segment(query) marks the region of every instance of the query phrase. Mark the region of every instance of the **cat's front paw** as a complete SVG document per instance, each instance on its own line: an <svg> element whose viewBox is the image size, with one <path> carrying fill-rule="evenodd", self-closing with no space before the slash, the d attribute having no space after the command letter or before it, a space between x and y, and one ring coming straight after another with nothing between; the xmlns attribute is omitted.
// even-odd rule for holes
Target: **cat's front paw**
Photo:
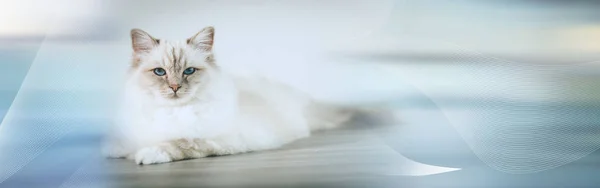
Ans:
<svg viewBox="0 0 600 188"><path fill-rule="evenodd" d="M136 164L143 165L152 164L165 163L170 162L173 160L165 150L158 146L153 146L155 147L149 147L143 148L137 151L135 155L135 160Z"/></svg>

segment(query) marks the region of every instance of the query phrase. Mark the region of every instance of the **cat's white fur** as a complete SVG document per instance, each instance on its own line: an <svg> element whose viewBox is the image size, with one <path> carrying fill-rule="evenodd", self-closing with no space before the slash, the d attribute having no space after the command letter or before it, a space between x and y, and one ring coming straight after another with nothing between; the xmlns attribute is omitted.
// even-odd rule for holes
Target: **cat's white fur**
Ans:
<svg viewBox="0 0 600 188"><path fill-rule="evenodd" d="M139 29L132 30L133 50L133 60L126 84L126 89L115 126L110 131L103 152L107 157L133 159L138 164L152 164L217 155L224 155L276 148L297 139L309 136L314 130L334 127L349 119L350 113L335 107L314 102L310 97L284 85L266 79L255 77L237 77L228 73L220 68L212 53L214 32L213 27L207 27L186 41L168 41L156 39ZM181 72L188 67L198 68L194 74L185 75ZM152 72L156 68L162 68L168 73L164 76L159 76ZM181 87L177 92L169 87L174 84Z"/></svg>

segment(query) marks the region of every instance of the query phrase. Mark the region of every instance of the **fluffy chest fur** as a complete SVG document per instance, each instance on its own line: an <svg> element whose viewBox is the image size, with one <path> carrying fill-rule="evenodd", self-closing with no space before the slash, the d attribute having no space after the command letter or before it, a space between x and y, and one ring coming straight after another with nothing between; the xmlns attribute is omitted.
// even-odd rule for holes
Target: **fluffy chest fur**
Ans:
<svg viewBox="0 0 600 188"><path fill-rule="evenodd" d="M239 114L238 99L238 92L234 85L230 82L225 80L216 81L216 77L211 84L207 86L207 92L197 93L192 99L183 104L165 105L158 103L154 96L133 85L129 86L124 96L120 116L117 120L117 128L123 135L127 135L126 139L135 147L139 147L178 138L209 138L218 136L229 132L238 126L234 123ZM130 83L137 83L133 79Z"/></svg>

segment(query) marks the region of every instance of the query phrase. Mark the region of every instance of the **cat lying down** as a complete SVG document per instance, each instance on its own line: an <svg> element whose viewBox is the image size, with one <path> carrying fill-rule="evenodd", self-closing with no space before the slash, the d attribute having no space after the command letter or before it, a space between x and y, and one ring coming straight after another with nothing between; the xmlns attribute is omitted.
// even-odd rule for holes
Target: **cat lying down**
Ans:
<svg viewBox="0 0 600 188"><path fill-rule="evenodd" d="M309 97L284 85L257 78L241 78L232 76L220 68L213 55L213 42L215 31L213 27L206 27L191 38L180 41L170 41L158 39L139 29L131 30L133 57L116 123L109 133L102 153L110 158L125 158L134 160L138 164L153 164L218 155L225 155L276 148L292 141L309 136L312 131L336 127L350 119L355 111L318 103Z"/></svg>

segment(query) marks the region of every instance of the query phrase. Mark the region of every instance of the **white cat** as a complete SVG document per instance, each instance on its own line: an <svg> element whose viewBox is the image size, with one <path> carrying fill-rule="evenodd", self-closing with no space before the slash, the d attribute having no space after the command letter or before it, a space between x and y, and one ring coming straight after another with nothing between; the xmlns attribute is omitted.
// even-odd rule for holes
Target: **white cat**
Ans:
<svg viewBox="0 0 600 188"><path fill-rule="evenodd" d="M245 78L235 77L222 70L213 55L214 28L206 27L194 36L184 41L169 41L156 39L140 29L132 29L131 34L134 53L130 71L127 79L125 93L116 123L109 135L103 151L107 157L133 159L138 164L152 164L217 155L224 155L275 148L300 138L309 136L311 131L334 127L346 121L351 117L351 113L347 110L317 103L304 94L280 84L259 78Z"/></svg>

